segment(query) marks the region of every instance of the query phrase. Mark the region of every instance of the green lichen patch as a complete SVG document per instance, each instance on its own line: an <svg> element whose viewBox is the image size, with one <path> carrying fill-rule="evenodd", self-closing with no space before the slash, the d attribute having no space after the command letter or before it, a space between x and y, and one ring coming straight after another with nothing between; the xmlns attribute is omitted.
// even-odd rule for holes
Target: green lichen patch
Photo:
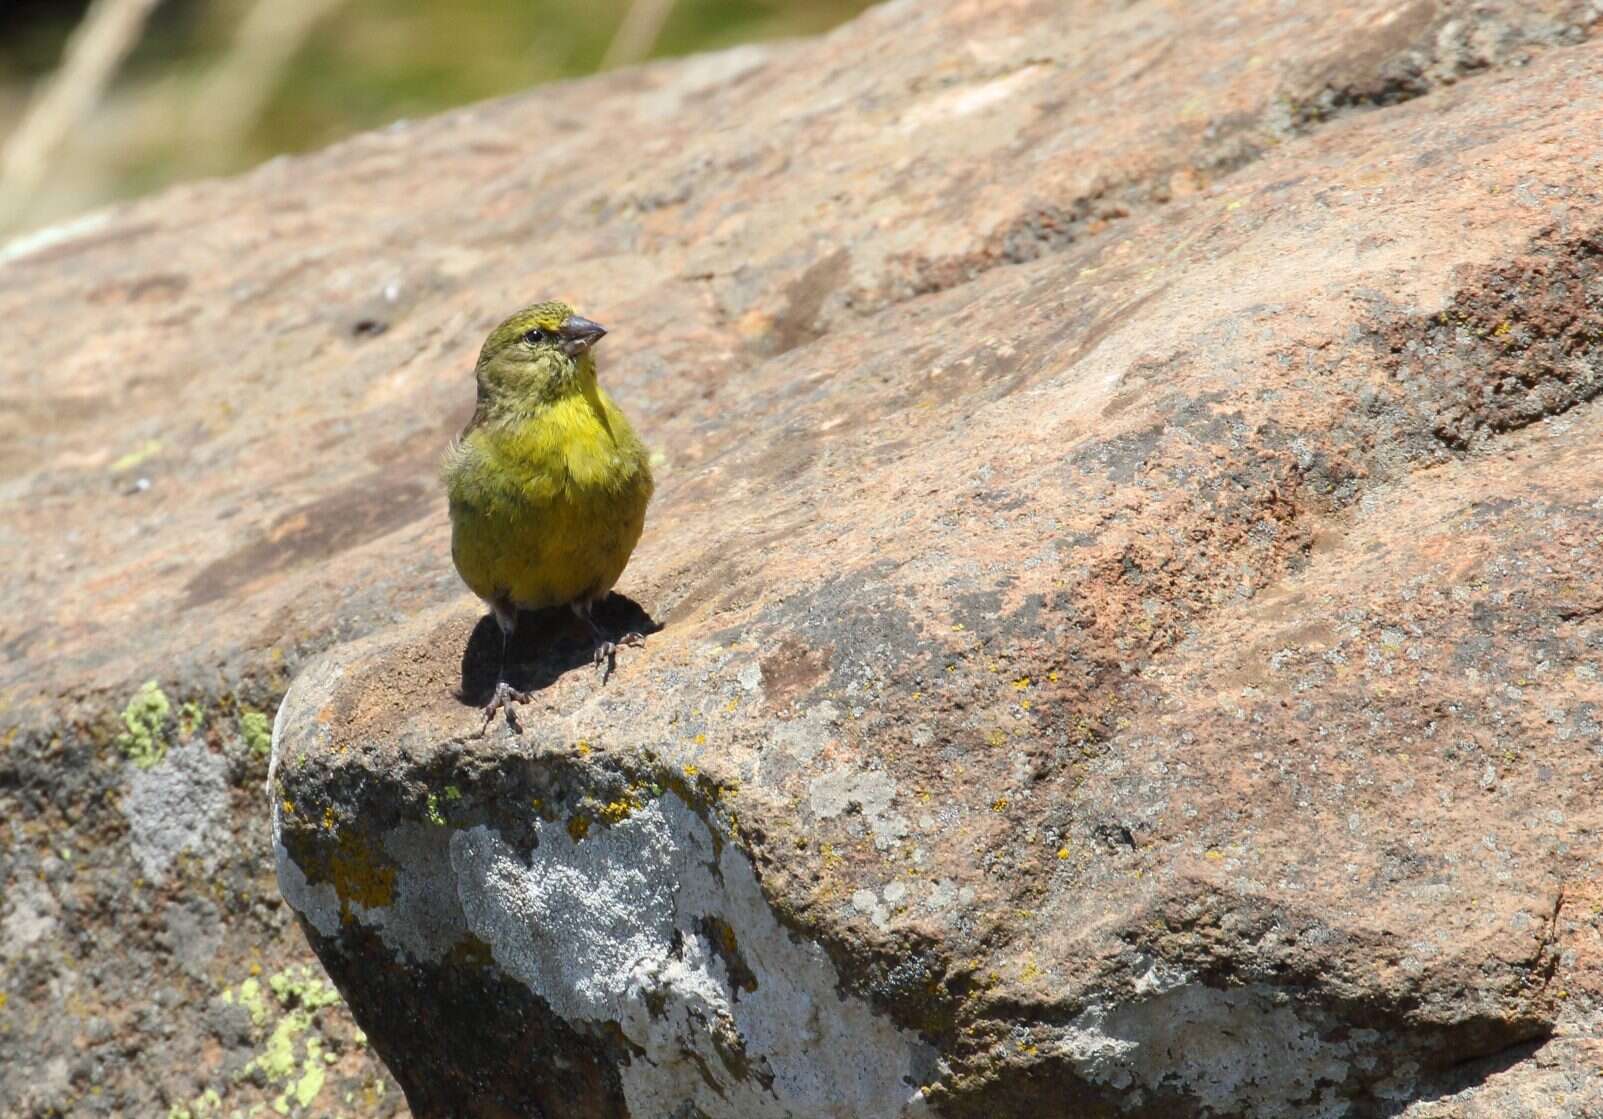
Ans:
<svg viewBox="0 0 1603 1119"><path fill-rule="evenodd" d="M271 721L267 715L261 712L245 708L240 714L238 720L239 732L247 747L253 754L264 757L269 753L271 746Z"/></svg>
<svg viewBox="0 0 1603 1119"><path fill-rule="evenodd" d="M314 1011L329 1006L338 1005L342 1000L336 989L307 966L297 965L276 973L269 978L268 986L281 1005L287 1008L298 1007Z"/></svg>
<svg viewBox="0 0 1603 1119"><path fill-rule="evenodd" d="M224 991L224 1002L236 1002L250 1010L253 1026L266 1029L257 1054L240 1070L239 1079L253 1079L279 1092L270 1105L280 1115L303 1112L315 1102L327 1081L327 1067L338 1059L316 1024L317 1011L341 1003L339 993L325 980L305 966L293 966L268 977L265 991L257 978L246 979L236 991ZM195 1111L195 1119L206 1112Z"/></svg>
<svg viewBox="0 0 1603 1119"><path fill-rule="evenodd" d="M187 738L197 733L204 728L206 716L204 710L201 705L192 700L183 704L179 711L178 722L178 729L180 738Z"/></svg>
<svg viewBox="0 0 1603 1119"><path fill-rule="evenodd" d="M237 994L232 990L223 992L223 1002L228 1003L236 1001L250 1014L253 1025L264 1026L268 1018L268 1009L259 980L253 977L246 980L239 986Z"/></svg>
<svg viewBox="0 0 1603 1119"><path fill-rule="evenodd" d="M143 685L128 702L120 716L125 729L117 739L118 746L133 763L142 768L150 768L162 760L168 748L168 732L172 711L171 703L156 681L151 679Z"/></svg>
<svg viewBox="0 0 1603 1119"><path fill-rule="evenodd" d="M175 1104L168 1110L166 1119L206 1119L211 1116L218 1116L222 1114L223 1102L217 1090L208 1088L185 1104Z"/></svg>

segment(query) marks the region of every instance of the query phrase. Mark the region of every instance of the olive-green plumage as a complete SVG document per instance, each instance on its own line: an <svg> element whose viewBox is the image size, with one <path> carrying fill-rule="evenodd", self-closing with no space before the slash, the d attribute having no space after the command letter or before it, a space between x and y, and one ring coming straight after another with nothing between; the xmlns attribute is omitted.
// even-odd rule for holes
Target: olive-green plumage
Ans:
<svg viewBox="0 0 1603 1119"><path fill-rule="evenodd" d="M562 303L548 302L522 309L497 327L485 342L476 367L477 405L473 418L449 450L443 470L449 496L454 564L469 588L491 606L506 633L511 631L517 609L570 605L587 618L589 604L605 596L618 580L641 534L653 486L647 452L619 409L598 385L592 346L606 332Z"/></svg>

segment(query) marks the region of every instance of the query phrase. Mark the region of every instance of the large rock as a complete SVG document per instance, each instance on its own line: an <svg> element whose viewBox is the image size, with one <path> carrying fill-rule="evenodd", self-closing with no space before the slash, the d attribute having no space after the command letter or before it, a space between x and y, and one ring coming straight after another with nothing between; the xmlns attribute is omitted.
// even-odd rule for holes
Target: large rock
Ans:
<svg viewBox="0 0 1603 1119"><path fill-rule="evenodd" d="M386 1108L352 1026L302 971L263 893L260 716L306 664L279 711L272 792L279 886L417 1115L1585 1115L1600 1108L1600 662L1598 392L1603 383L1603 53L1594 4L1034 5L892 3L822 41L627 72L392 130L229 182L197 185L4 250L7 548L0 798L18 842L6 851L0 1060L35 1074L0 1084L0 1110L278 1103L290 1110ZM509 306L564 295L610 327L602 374L663 458L648 533L620 589L663 625L603 689L560 619L532 619L515 649L514 679L542 687L518 723L470 740L497 644L452 572L434 463L471 404L468 368L483 331ZM172 1029L156 1071L144 1033Z"/></svg>

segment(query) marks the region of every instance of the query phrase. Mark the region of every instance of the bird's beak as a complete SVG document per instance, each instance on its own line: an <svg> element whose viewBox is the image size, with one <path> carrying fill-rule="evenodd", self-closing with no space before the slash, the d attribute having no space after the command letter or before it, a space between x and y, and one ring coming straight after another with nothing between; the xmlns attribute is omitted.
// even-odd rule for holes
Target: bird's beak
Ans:
<svg viewBox="0 0 1603 1119"><path fill-rule="evenodd" d="M571 356L577 356L586 352L608 332L598 323L577 315L572 315L564 322L560 330L564 350Z"/></svg>

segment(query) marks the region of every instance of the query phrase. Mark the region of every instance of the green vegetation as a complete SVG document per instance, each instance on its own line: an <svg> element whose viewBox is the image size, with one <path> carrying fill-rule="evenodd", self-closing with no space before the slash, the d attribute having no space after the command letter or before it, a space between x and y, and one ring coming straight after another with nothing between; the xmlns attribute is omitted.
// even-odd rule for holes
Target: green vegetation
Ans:
<svg viewBox="0 0 1603 1119"><path fill-rule="evenodd" d="M759 40L819 33L859 13L869 0L673 0L654 35L618 36L632 2L654 9L647 0L167 0L157 7L115 81L92 115L77 124L51 163L37 196L17 220L17 229L40 224L97 202L140 193L186 178L241 170L280 153L310 150L358 131L515 91L644 57L674 56ZM83 3L48 4L37 0L19 5L0 40L0 137L14 129L33 86L57 68L64 45L86 10Z"/></svg>

